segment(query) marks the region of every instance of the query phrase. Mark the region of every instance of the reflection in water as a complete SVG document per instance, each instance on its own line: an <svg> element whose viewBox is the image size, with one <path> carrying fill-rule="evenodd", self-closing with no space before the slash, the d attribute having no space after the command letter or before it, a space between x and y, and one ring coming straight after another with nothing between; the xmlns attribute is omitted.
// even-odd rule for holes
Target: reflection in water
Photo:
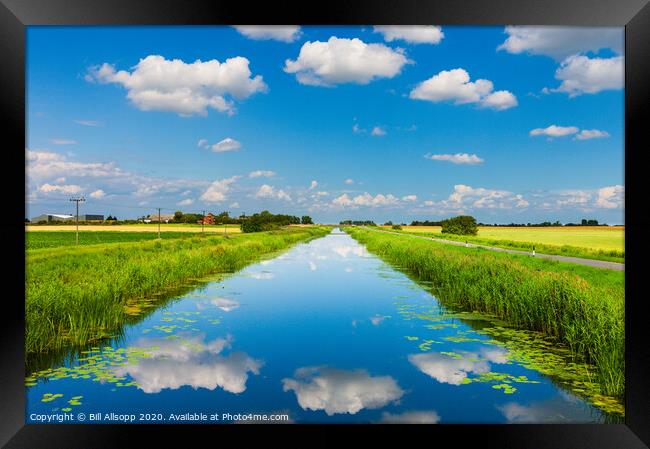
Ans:
<svg viewBox="0 0 650 449"><path fill-rule="evenodd" d="M430 411L409 411L399 414L393 414L386 412L383 413L380 423L387 424L436 424L440 421L440 417L437 412L432 410Z"/></svg>
<svg viewBox="0 0 650 449"><path fill-rule="evenodd" d="M375 315L370 318L371 323L376 326L380 325L386 318L389 318L389 316L383 316Z"/></svg>
<svg viewBox="0 0 650 449"><path fill-rule="evenodd" d="M341 245L332 246L331 250L343 258L348 258L348 256L364 257L368 254L366 248L358 244L354 245L350 245L340 244Z"/></svg>
<svg viewBox="0 0 650 449"><path fill-rule="evenodd" d="M239 307L239 302L226 298L217 297L210 300L211 303L220 309L226 312L229 312Z"/></svg>
<svg viewBox="0 0 650 449"><path fill-rule="evenodd" d="M546 343L522 347L524 339L507 327L468 324L485 317L445 310L428 291L377 259L347 235L336 235L300 244L279 257L250 266L231 276L211 281L154 311L124 329L123 337L91 346L63 365L55 365L26 378L28 413L50 413L62 410L132 413L174 412L186 411L190 396L193 410L210 413L220 409L255 413L284 412L297 422L382 422L389 423L488 422L603 422L595 410L534 371L549 372L562 360ZM262 361L234 349L233 333L244 348L269 361L262 374ZM570 384L584 389L589 376L575 369ZM365 367L357 370L337 369L352 365ZM327 360L332 367L314 366ZM473 384L462 389L458 384Z"/></svg>
<svg viewBox="0 0 650 449"><path fill-rule="evenodd" d="M506 418L509 423L556 423L579 422L585 419L581 415L581 411L574 399L567 395L563 395L562 399L557 398L550 400L532 403L528 405L515 402L510 402L502 405L496 407Z"/></svg>
<svg viewBox="0 0 650 449"><path fill-rule="evenodd" d="M138 341L136 346L155 349L149 351L150 357L141 360L137 363L118 367L114 370L117 376L130 375L144 393L157 393L164 389L177 389L183 386L213 390L218 386L231 393L241 393L245 391L249 371L259 375L259 370L263 363L242 352L232 353L226 356L221 355L222 351L231 346L232 337L228 336L224 338L219 338L209 342L204 342L202 337L196 337L175 339L155 338L143 338Z"/></svg>
<svg viewBox="0 0 650 449"><path fill-rule="evenodd" d="M490 372L490 362L501 364L508 362L506 351L501 350L497 348L484 348L478 353L466 353L461 357L453 357L448 354L436 353L412 354L408 356L408 360L422 372L437 380L438 382L456 385L462 385L469 374L481 374Z"/></svg>
<svg viewBox="0 0 650 449"><path fill-rule="evenodd" d="M348 371L325 367L304 367L295 371L294 375L295 379L286 378L282 380L284 391L294 390L300 406L306 410L323 410L329 415L340 413L356 414L363 409L374 409L382 407L401 398L404 392L391 376L371 376L366 370L360 369Z"/></svg>

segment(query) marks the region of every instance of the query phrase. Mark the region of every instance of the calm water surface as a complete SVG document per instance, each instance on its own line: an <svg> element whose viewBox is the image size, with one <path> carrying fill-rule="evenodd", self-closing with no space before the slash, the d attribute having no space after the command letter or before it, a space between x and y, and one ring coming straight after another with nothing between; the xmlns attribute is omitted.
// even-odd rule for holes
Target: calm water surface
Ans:
<svg viewBox="0 0 650 449"><path fill-rule="evenodd" d="M85 351L79 357L27 381L27 421L36 422L36 414L85 413L86 422L112 422L106 413L135 415L137 423L141 413L169 422L170 413L287 414L292 422L412 422L437 423L564 422L602 422L603 414L534 370L526 368L505 347L480 331L482 322L444 314L435 297L401 273L389 267L353 239L337 230L330 235L295 247L276 258L254 264L228 278L205 285L162 306L138 324L126 327L123 338Z"/></svg>

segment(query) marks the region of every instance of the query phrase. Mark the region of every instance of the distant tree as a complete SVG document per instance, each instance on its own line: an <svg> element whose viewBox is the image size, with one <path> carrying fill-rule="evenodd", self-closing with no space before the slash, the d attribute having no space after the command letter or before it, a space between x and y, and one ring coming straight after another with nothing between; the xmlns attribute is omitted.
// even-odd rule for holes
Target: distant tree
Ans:
<svg viewBox="0 0 650 449"><path fill-rule="evenodd" d="M299 217L295 216L280 214L273 214L266 210L259 213L254 214L242 220L241 226L242 232L248 233L251 232L257 232L270 230L285 226L292 224L300 224L301 221Z"/></svg>
<svg viewBox="0 0 650 449"><path fill-rule="evenodd" d="M397 230L401 230L402 228L402 226L398 224L394 224L396 225L392 225L392 229Z"/></svg>
<svg viewBox="0 0 650 449"><path fill-rule="evenodd" d="M424 221L413 221L411 222L411 226L441 226L442 221L432 221L426 220Z"/></svg>
<svg viewBox="0 0 650 449"><path fill-rule="evenodd" d="M183 217L183 212L181 211L176 211L174 214L173 221L176 222L181 222Z"/></svg>
<svg viewBox="0 0 650 449"><path fill-rule="evenodd" d="M251 218L244 220L241 225L241 231L244 233L261 232L262 230L262 226L260 221L259 220L249 219Z"/></svg>
<svg viewBox="0 0 650 449"><path fill-rule="evenodd" d="M305 225L309 224L313 224L312 218L310 216L306 216L306 215L301 217L301 223Z"/></svg>
<svg viewBox="0 0 650 449"><path fill-rule="evenodd" d="M442 221L442 233L447 233L459 235L477 235L478 229L475 218L471 216L458 216L448 219Z"/></svg>
<svg viewBox="0 0 650 449"><path fill-rule="evenodd" d="M385 226L392 226L393 224L393 222L392 221L388 221L383 224Z"/></svg>

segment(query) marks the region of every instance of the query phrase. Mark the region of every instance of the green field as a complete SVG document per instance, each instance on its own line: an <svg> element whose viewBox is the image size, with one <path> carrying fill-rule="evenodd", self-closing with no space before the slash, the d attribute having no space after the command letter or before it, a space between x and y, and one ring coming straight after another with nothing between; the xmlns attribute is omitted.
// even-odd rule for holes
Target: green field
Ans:
<svg viewBox="0 0 650 449"><path fill-rule="evenodd" d="M127 242L134 242L148 240L154 240L158 238L157 233L153 232L104 231L79 231L79 245L88 245ZM25 248L30 249L51 248L65 246L72 246L76 244L76 233L73 231L39 231L37 232L26 232L25 237ZM167 239L190 238L195 237L196 233L168 231L166 232L161 232L161 239Z"/></svg>
<svg viewBox="0 0 650 449"><path fill-rule="evenodd" d="M431 282L433 292L443 304L463 310L481 312L498 317L519 328L537 331L558 339L576 354L595 366L596 377L602 394L622 399L624 387L624 272L608 270L517 255L493 252L478 248L468 248L377 232L360 228L346 228L348 232L372 252L423 281Z"/></svg>
<svg viewBox="0 0 650 449"><path fill-rule="evenodd" d="M440 233L441 228L433 226L404 226L400 232L411 233L436 238L460 241L467 241L472 243L505 248L531 251L534 244L536 252L541 253L586 258L619 262L624 262L625 253L624 248L624 227L480 227L477 236L458 236Z"/></svg>
<svg viewBox="0 0 650 449"><path fill-rule="evenodd" d="M237 234L229 238L219 235L192 235L188 237L76 246L47 247L26 250L25 316L26 320L25 349L27 356L59 349L80 346L114 335L129 318L155 305L161 296L208 275L234 272L255 261L302 241L325 235L331 229L317 226L247 234Z"/></svg>

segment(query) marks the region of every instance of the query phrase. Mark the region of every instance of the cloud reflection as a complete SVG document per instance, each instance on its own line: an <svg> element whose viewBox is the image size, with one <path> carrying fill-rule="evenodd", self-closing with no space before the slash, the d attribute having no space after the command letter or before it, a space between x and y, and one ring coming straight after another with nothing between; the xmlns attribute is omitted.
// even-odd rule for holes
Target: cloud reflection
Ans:
<svg viewBox="0 0 650 449"><path fill-rule="evenodd" d="M240 303L237 301L226 298L217 297L210 300L210 304L211 303L220 309L226 312L229 312L239 307Z"/></svg>
<svg viewBox="0 0 650 449"><path fill-rule="evenodd" d="M231 346L232 337L228 336L224 338L219 338L205 343L202 337L184 338L173 340L161 338L145 338L138 341L137 347L143 348L152 357L140 359L137 363L118 367L114 369L116 375L121 377L129 375L134 379L140 389L146 393L157 393L164 389L177 389L183 386L190 386L195 389L202 388L213 390L219 387L231 393L241 393L245 391L249 372L258 374L263 361L254 359L242 352L231 353L226 356L221 355L222 351ZM156 347L153 351L146 348Z"/></svg>
<svg viewBox="0 0 650 449"><path fill-rule="evenodd" d="M333 252L334 252L343 258L347 258L350 254L358 257L364 257L367 253L366 248L358 244L355 245L338 245L331 248Z"/></svg>
<svg viewBox="0 0 650 449"><path fill-rule="evenodd" d="M306 410L324 410L329 416L339 413L355 414L364 408L375 409L400 399L404 393L395 380L390 376L371 376L365 369L349 370L342 370L326 367L304 367L295 371L294 375L295 379L287 378L283 379L283 391L294 391L300 406Z"/></svg>
<svg viewBox="0 0 650 449"><path fill-rule="evenodd" d="M275 277L273 273L267 271L263 271L261 272L255 272L250 274L250 278L251 277L258 280L269 280L274 278Z"/></svg>
<svg viewBox="0 0 650 449"><path fill-rule="evenodd" d="M533 403L526 405L514 402L507 403L496 407L505 417L509 423L556 423L579 422L584 422L584 411L580 405L575 399L571 400L566 400L561 397L549 400Z"/></svg>
<svg viewBox="0 0 650 449"><path fill-rule="evenodd" d="M496 348L484 348L478 353L464 353L462 358L457 359L444 354L438 353L413 354L408 356L408 360L422 372L442 383L446 383L454 385L461 385L468 376L468 374L481 374L489 372L491 367L489 362L500 364L508 362L507 352Z"/></svg>
<svg viewBox="0 0 650 449"><path fill-rule="evenodd" d="M436 424L440 421L440 417L435 411L431 410L432 411L409 411L399 414L391 414L387 412L383 412L380 423L387 424Z"/></svg>

